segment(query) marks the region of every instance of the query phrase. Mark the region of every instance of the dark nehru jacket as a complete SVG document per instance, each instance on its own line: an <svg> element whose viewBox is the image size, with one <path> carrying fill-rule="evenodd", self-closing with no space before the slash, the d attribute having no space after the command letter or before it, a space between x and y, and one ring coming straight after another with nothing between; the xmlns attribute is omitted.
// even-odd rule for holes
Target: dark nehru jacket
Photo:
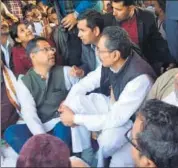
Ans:
<svg viewBox="0 0 178 168"><path fill-rule="evenodd" d="M127 59L125 63L118 73L114 73L108 68L102 67L100 85L101 89L101 93L106 94L104 95L109 95L109 86L112 86L116 102L118 100L120 95L124 89L128 82L129 82L135 78L143 74L147 74L151 78L154 80L156 77L156 75L151 66L136 53L137 52L132 51L130 56Z"/></svg>
<svg viewBox="0 0 178 168"><path fill-rule="evenodd" d="M54 66L49 73L49 77L48 82L39 75L32 69L29 70L26 75L22 77L23 82L26 86L32 95L36 104L37 112L38 115L42 122L43 123L44 123L54 118L55 118L59 117L58 108L61 102L66 98L68 91L66 90L65 83L64 75L63 71L63 67L59 66Z"/></svg>

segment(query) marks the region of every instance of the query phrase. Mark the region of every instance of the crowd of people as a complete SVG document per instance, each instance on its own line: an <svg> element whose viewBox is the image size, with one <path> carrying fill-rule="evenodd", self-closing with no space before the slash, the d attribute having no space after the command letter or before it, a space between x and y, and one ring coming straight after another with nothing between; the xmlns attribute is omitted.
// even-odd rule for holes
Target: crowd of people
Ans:
<svg viewBox="0 0 178 168"><path fill-rule="evenodd" d="M154 0L141 1L137 0L112 0L107 1L97 0L93 1L87 0L34 0L30 1L20 0L2 0L1 5L1 125L1 140L13 149L18 155L15 167L142 167L173 168L178 167L178 57L178 1ZM0 157L3 159L3 152Z"/></svg>

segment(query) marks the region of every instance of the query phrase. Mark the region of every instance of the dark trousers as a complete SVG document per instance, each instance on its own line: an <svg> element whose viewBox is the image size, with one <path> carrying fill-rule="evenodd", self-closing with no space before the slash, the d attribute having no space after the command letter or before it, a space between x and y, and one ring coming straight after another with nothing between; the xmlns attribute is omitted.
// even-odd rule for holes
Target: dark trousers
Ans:
<svg viewBox="0 0 178 168"><path fill-rule="evenodd" d="M173 56L177 63L178 63L178 20L175 20L169 19L167 17L166 22L166 32L168 44L171 55Z"/></svg>
<svg viewBox="0 0 178 168"><path fill-rule="evenodd" d="M9 145L10 145L18 154L25 143L29 138L33 136L29 129L28 128L26 124L15 124L17 125L13 125L7 128L4 134L4 138ZM71 145L71 131L70 127L67 127L65 126L60 122L56 124L56 125L52 131L50 131L50 135L51 134L59 138L65 142L68 146L70 149Z"/></svg>

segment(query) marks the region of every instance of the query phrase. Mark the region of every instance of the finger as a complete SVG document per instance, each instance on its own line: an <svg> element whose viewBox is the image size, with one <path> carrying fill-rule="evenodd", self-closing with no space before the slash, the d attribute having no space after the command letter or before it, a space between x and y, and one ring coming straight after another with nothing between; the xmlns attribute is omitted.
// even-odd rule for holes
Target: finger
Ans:
<svg viewBox="0 0 178 168"><path fill-rule="evenodd" d="M72 25L69 23L65 25L64 24L64 28L68 28Z"/></svg>
<svg viewBox="0 0 178 168"><path fill-rule="evenodd" d="M66 20L66 18L63 18L61 21L62 25Z"/></svg>
<svg viewBox="0 0 178 168"><path fill-rule="evenodd" d="M75 25L71 25L68 29L69 31L72 30L72 29L74 26Z"/></svg>
<svg viewBox="0 0 178 168"><path fill-rule="evenodd" d="M70 20L66 19L67 20L64 20L62 24L64 25L62 26L64 26L70 23Z"/></svg>

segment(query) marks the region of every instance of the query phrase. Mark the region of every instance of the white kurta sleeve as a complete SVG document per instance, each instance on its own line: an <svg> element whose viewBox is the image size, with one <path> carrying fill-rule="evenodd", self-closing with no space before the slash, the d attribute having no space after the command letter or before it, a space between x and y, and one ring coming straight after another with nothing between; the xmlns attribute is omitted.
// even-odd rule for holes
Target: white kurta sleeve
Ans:
<svg viewBox="0 0 178 168"><path fill-rule="evenodd" d="M100 87L101 70L101 67L99 67L94 71L90 72L87 76L82 79L76 84L73 86L68 95L66 99L64 104L68 106L70 103L68 102L72 102L72 99L74 99L76 95L86 95L87 92L90 92Z"/></svg>
<svg viewBox="0 0 178 168"><path fill-rule="evenodd" d="M64 72L65 85L67 90L70 90L73 85L79 82L80 78L76 77L73 77L69 75L69 71L71 70L71 67L67 66L64 66L63 70Z"/></svg>
<svg viewBox="0 0 178 168"><path fill-rule="evenodd" d="M37 114L36 104L30 92L27 87L26 87L21 79L19 79L17 85L17 97L20 103L21 107L21 113L23 118L29 129L33 135L39 134L46 133L46 132L40 119Z"/></svg>
<svg viewBox="0 0 178 168"><path fill-rule="evenodd" d="M130 118L138 109L141 105L152 86L153 83L151 79L146 75L141 75L131 81L126 85L119 98L118 101L113 104L107 114L102 114L89 115L85 114L75 114L74 120L75 124L82 125L84 125L88 130L93 131L98 131L102 130L121 126L125 124Z"/></svg>

